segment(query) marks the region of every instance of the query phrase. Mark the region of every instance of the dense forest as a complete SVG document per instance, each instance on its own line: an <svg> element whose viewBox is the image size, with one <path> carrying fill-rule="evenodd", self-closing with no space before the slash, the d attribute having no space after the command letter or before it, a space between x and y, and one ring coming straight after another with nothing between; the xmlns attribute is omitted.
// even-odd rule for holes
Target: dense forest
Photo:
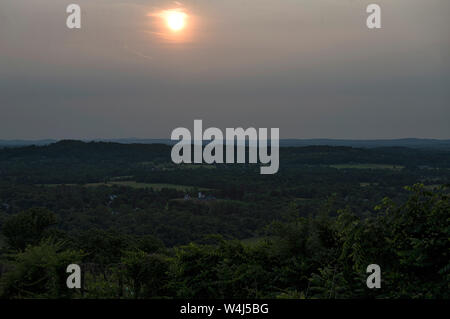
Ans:
<svg viewBox="0 0 450 319"><path fill-rule="evenodd" d="M446 148L415 149L402 147L361 148L324 146L284 147L280 148L280 171L274 175L259 175L259 164L175 165L170 160L170 146L161 144L126 144L99 142L63 141L54 144L0 149L0 298L352 298L449 298L450 270L450 150ZM382 289L367 289L366 266L376 263L382 268ZM83 272L82 289L68 289L66 267L74 263L80 265Z"/></svg>

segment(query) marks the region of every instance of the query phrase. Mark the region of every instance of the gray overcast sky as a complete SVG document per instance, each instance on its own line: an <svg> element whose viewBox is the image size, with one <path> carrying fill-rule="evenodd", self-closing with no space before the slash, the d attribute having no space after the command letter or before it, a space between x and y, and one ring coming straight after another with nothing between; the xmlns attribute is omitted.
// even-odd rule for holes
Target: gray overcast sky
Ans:
<svg viewBox="0 0 450 319"><path fill-rule="evenodd" d="M122 137L169 138L172 130L180 126L192 128L194 119L203 119L205 127L280 127L280 138L390 138L413 137L450 138L450 0L199 0L181 1L109 0L0 0L0 139L81 138L118 138ZM187 13L186 28L177 32L170 31L158 13L177 7ZM382 30L367 30L365 8L370 3L378 3L382 8ZM66 5L76 3L82 7L82 30L66 29Z"/></svg>

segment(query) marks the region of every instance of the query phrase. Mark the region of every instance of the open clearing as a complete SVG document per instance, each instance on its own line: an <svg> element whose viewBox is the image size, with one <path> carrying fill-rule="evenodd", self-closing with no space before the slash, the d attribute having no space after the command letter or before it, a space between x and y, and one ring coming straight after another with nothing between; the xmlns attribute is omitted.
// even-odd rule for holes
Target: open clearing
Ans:
<svg viewBox="0 0 450 319"><path fill-rule="evenodd" d="M356 163L354 164L342 164L328 165L331 167L339 169L383 169L396 170L400 170L404 168L405 167L400 165L386 164L360 164Z"/></svg>
<svg viewBox="0 0 450 319"><path fill-rule="evenodd" d="M175 189L181 191L190 191L194 189L194 186L180 185L176 184L156 183L143 183L132 181L113 181L106 183L94 183L84 184L88 187L107 186L122 186L129 187L137 189L149 188L153 188L155 190L159 191L165 188L168 189ZM203 188L198 188L201 192L209 189Z"/></svg>
<svg viewBox="0 0 450 319"><path fill-rule="evenodd" d="M90 183L81 185L87 187L95 187L106 186L110 187L115 186L120 186L129 187L137 189L153 188L154 190L159 191L163 189L174 189L180 191L191 191L197 187L191 186L174 184L160 183L142 183L134 181L112 181L105 183L106 182ZM42 184L42 186L46 186L53 187L63 185L70 186L74 186L77 184ZM198 187L198 191L207 191L211 189Z"/></svg>

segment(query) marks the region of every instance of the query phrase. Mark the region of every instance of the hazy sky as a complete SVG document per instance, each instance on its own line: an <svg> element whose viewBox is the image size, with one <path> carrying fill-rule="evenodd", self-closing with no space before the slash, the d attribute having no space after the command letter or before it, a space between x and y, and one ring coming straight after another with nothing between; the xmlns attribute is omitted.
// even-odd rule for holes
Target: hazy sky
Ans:
<svg viewBox="0 0 450 319"><path fill-rule="evenodd" d="M205 127L279 127L281 138L390 138L413 137L450 138L450 0L192 0L188 1L114 0L0 0L0 139L83 138L118 138L122 137L169 138L172 130L180 126L192 128L194 119L202 119ZM161 11L180 7L188 16L185 29L177 32L170 31L158 15ZM382 8L382 30L369 30L366 26L366 5L377 2ZM69 30L66 26L66 6L75 2L82 7L82 30Z"/></svg>

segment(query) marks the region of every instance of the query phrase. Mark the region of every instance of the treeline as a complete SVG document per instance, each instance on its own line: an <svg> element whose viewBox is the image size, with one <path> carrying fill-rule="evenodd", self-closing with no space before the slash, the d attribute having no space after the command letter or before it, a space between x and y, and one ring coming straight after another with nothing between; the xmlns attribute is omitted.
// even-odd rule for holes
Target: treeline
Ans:
<svg viewBox="0 0 450 319"><path fill-rule="evenodd" d="M169 170L176 171L172 175L181 174L178 179L194 175L184 166L178 166L173 164L170 159L171 147L163 144L125 144L98 142L63 141L45 146L32 146L0 149L0 181L19 184L54 183L87 183L100 181L117 176L133 176L143 179L149 179L160 182L167 182L168 178L176 179L172 176L164 174ZM426 150L395 147L388 148L365 149L346 147L311 146L307 147L281 147L280 152L280 162L281 168L278 175L265 178L273 183L292 174L298 169L307 166L327 165L349 163L391 164L403 167L414 174L419 174L421 168L442 169L438 174L449 176L450 163L448 159L450 155L450 150L444 149L432 149ZM259 179L259 164L255 165L216 165L224 176L229 175L227 180L238 180L241 172L252 179ZM204 179L211 174L217 175L217 173L209 170L197 175Z"/></svg>
<svg viewBox="0 0 450 319"><path fill-rule="evenodd" d="M402 148L362 149L324 146L280 149L280 173L268 176L259 174L259 165L174 165L170 159L170 147L166 145L133 145L64 141L43 147L26 147L0 150L0 297L5 298L251 298L357 298L380 297L448 298L449 268L449 191L443 185L450 183L449 152L444 150L417 150ZM67 289L65 267L71 263L81 264L84 274L83 289L74 291ZM365 284L366 266L374 262L382 267L382 290L368 290ZM207 195L209 199L196 199L200 191ZM412 189L405 189L405 185L415 185Z"/></svg>
<svg viewBox="0 0 450 319"><path fill-rule="evenodd" d="M151 188L135 189L130 187L116 186L112 187L104 186L95 187L69 186L40 186L17 185L9 187L0 187L0 197L5 203L0 200L0 228L3 221L25 210L37 207L41 207L56 213L56 227L70 234L74 234L91 229L112 230L127 234L150 235L158 237L168 246L180 245L199 240L207 234L219 234L228 239L235 238L246 238L259 236L267 224L274 220L279 219L281 214L279 209L287 205L287 199L275 197L269 197L261 201L240 201L220 198L209 201L184 200L185 191L164 188L157 191ZM198 189L194 188L188 190L193 199L197 196ZM213 189L207 194L216 194Z"/></svg>
<svg viewBox="0 0 450 319"><path fill-rule="evenodd" d="M2 241L0 267L0 298L391 298L449 298L450 266L449 252L450 242L450 201L448 189L442 188L431 191L418 184L408 188L409 198L399 205L386 198L374 208L375 213L362 217L347 208L333 212L333 207L328 205L316 216L300 216L297 204L293 202L281 211L281 219L267 226L265 235L254 242L227 240L218 235L204 236L201 242L169 248L154 236L125 234L121 232L93 229L70 234L57 227L57 216L47 209L31 208L18 214L12 214L3 220L1 229ZM83 287L79 291L66 288L66 266L73 263L81 264L83 271ZM366 266L376 263L382 267L382 288L373 290L366 288Z"/></svg>

